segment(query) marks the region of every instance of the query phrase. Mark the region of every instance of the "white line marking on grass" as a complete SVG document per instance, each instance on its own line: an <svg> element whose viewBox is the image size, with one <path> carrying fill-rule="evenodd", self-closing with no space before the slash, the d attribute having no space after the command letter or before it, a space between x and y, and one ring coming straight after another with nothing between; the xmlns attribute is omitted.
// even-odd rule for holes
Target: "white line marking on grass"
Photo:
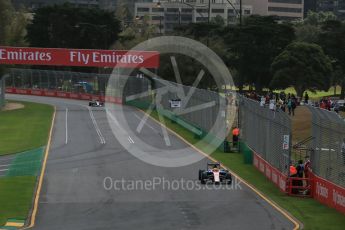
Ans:
<svg viewBox="0 0 345 230"><path fill-rule="evenodd" d="M11 165L9 164L5 164L7 165L0 165L0 167L6 167Z"/></svg>

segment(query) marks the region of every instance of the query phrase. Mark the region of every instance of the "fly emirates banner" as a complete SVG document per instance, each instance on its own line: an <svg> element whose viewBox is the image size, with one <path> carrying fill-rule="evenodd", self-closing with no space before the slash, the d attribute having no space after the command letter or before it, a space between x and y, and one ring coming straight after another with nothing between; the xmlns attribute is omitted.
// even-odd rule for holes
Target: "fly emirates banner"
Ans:
<svg viewBox="0 0 345 230"><path fill-rule="evenodd" d="M0 64L9 64L32 65L43 65L66 66L104 67L138 68L144 67L145 68L159 68L159 53L155 51L145 51L101 50L70 49L52 48L39 48L17 47L4 47L0 46Z"/></svg>

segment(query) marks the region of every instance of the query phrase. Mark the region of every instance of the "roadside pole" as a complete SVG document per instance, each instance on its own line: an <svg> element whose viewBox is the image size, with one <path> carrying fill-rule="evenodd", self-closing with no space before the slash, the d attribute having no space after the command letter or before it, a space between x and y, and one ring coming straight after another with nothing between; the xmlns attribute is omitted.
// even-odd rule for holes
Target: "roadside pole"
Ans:
<svg viewBox="0 0 345 230"><path fill-rule="evenodd" d="M5 104L5 79L6 75L2 76L0 76L0 111L1 109Z"/></svg>

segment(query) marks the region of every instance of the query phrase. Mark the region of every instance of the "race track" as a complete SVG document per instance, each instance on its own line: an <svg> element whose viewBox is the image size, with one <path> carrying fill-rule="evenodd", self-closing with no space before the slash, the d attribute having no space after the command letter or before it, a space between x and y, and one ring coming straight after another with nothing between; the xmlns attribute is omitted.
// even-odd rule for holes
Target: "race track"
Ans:
<svg viewBox="0 0 345 230"><path fill-rule="evenodd" d="M207 159L202 160L195 164L177 168L170 168L154 166L143 162L128 152L118 141L114 136L110 128L104 108L92 108L90 112L85 101L79 101L50 98L11 95L7 95L8 99L31 101L55 105L57 110L49 156L43 182L34 229L51 230L87 230L95 229L99 230L130 229L150 230L187 229L256 229L260 230L279 229L293 229L293 223L242 183L237 189L194 189L187 191L181 188L176 190L159 188L155 189L146 189L123 190L109 189L110 181L104 185L105 178L119 180L152 181L155 177L163 178L168 181L179 180L197 180L198 170L206 167ZM161 128L155 121L148 120L147 125L138 136L143 140L157 147L165 146ZM135 109L129 107L124 110L129 126L137 127L143 114ZM169 135L173 148L180 147L188 147L184 142L170 133ZM131 137L128 145L137 145L136 137ZM189 154L200 154L191 148Z"/></svg>

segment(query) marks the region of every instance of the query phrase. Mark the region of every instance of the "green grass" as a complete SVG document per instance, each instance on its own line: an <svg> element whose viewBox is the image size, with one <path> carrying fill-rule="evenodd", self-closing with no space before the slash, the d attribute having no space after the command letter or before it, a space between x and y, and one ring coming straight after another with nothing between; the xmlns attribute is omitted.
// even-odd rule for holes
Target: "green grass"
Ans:
<svg viewBox="0 0 345 230"><path fill-rule="evenodd" d="M307 91L311 99L318 99L324 97L333 96L334 94L334 87L332 87L327 91L318 91L314 93L310 91ZM284 90L283 90L287 95L288 93L296 95L296 92L294 88L292 87L291 87ZM336 89L336 93L339 95L341 91L341 87L339 86L337 86ZM281 90L277 90L274 92L281 92Z"/></svg>
<svg viewBox="0 0 345 230"><path fill-rule="evenodd" d="M15 153L37 148L46 145L51 122L52 116L54 110L52 106L33 103L25 102L17 102L26 106L22 109L7 111L0 111L0 155Z"/></svg>
<svg viewBox="0 0 345 230"><path fill-rule="evenodd" d="M35 185L36 181L36 177L32 176L22 176L20 177L14 177L0 178L0 226L3 226L6 222L8 218L26 219L28 213L31 207L32 199Z"/></svg>
<svg viewBox="0 0 345 230"><path fill-rule="evenodd" d="M268 197L280 206L289 212L300 221L302 222L305 230L321 230L325 229L330 230L343 230L345 225L345 216L333 209L329 208L310 198L302 198L290 197L284 194L272 183L263 175L251 165L244 164L243 154L234 153L224 153L218 150L217 150L211 155L213 157L221 162ZM198 141L189 131L178 125L169 121L166 121L166 126L175 131L190 143L194 144ZM199 143L197 147L203 150L207 147L207 143ZM156 112L152 112L152 117L158 120L158 116Z"/></svg>
<svg viewBox="0 0 345 230"><path fill-rule="evenodd" d="M23 104L25 108L9 111L0 111L0 155L15 153L21 152L38 148L47 144L48 136L50 128L52 117L54 110L52 106L26 102L16 102ZM0 178L0 226L4 225L8 218L22 219L26 219L31 206L37 178L36 176L9 176Z"/></svg>

